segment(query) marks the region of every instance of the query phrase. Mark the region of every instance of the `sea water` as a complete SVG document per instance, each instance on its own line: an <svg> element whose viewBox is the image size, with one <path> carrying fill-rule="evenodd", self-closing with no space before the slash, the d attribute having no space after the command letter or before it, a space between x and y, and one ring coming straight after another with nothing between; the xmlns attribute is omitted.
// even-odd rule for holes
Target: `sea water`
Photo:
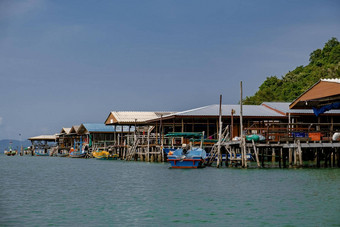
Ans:
<svg viewBox="0 0 340 227"><path fill-rule="evenodd" d="M183 226L290 226L340 226L340 169L246 169L224 168L219 169L210 167L203 169L169 169L169 164L163 163L130 162L114 160L76 159L71 158L18 156L11 157L0 155L0 226Z"/></svg>

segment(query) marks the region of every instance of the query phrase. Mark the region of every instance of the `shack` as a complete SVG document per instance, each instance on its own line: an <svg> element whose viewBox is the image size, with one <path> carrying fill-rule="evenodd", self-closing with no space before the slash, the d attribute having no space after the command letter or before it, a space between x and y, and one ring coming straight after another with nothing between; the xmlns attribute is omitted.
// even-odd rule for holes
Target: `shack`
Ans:
<svg viewBox="0 0 340 227"><path fill-rule="evenodd" d="M30 140L32 145L31 147L32 155L41 156L48 156L53 155L54 151L55 153L57 149L58 136L56 134L54 135L43 135L32 137L31 137L27 140Z"/></svg>

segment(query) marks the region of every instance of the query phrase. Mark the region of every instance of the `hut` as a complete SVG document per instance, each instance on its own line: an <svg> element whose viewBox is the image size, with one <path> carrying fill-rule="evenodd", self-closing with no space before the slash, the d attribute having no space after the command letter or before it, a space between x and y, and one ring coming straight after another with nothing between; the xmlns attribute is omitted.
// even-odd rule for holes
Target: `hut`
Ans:
<svg viewBox="0 0 340 227"><path fill-rule="evenodd" d="M133 133L134 127L125 126L115 127L111 125L106 125L102 123L85 123L81 124L77 131L77 134L84 137L83 139L84 143L88 143L90 148L93 147L96 149L105 149L109 146L111 146L115 144L115 135L118 133L125 135L131 133Z"/></svg>
<svg viewBox="0 0 340 227"><path fill-rule="evenodd" d="M56 133L55 135L43 135L32 137L31 137L27 140L30 140L32 144L31 148L32 154L33 156L33 154L37 156L46 156L53 155L56 151L56 146L58 141L58 137Z"/></svg>

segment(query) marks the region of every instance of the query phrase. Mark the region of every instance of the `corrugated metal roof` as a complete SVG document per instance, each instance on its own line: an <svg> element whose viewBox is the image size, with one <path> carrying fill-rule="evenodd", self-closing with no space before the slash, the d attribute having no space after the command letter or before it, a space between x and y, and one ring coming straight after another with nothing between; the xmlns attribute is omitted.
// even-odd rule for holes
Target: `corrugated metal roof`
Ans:
<svg viewBox="0 0 340 227"><path fill-rule="evenodd" d="M246 117L282 117L285 115L283 115L263 106L259 105L243 105L243 116ZM172 114L163 117L176 116L218 116L219 114L219 105L215 104L217 105L211 105L198 108ZM230 116L232 110L235 110L234 116L239 116L240 114L240 105L222 105L222 115L226 115Z"/></svg>
<svg viewBox="0 0 340 227"><path fill-rule="evenodd" d="M111 112L114 117L120 124L125 123L132 123L134 122L139 123L143 122L160 117L162 115L167 115L174 112L153 112L133 111L114 111L112 112Z"/></svg>
<svg viewBox="0 0 340 227"><path fill-rule="evenodd" d="M31 137L27 140L40 140L55 141L57 139L57 135L41 135L39 136Z"/></svg>
<svg viewBox="0 0 340 227"><path fill-rule="evenodd" d="M340 79L321 79L321 81L330 82L336 83L340 83Z"/></svg>
<svg viewBox="0 0 340 227"><path fill-rule="evenodd" d="M262 104L269 106L269 107L285 113L288 114L288 113L295 114L310 114L314 115L314 113L312 109L289 109L289 107L290 103L286 102L263 102ZM325 113L336 114L340 114L340 110L330 110Z"/></svg>
<svg viewBox="0 0 340 227"><path fill-rule="evenodd" d="M83 125L89 133L90 132L116 132L114 131L121 132L128 132L129 130L129 126L118 126L115 129L115 126L110 125L106 125L102 123L84 123ZM130 131L134 132L134 126L130 128ZM123 127L123 129L121 128Z"/></svg>

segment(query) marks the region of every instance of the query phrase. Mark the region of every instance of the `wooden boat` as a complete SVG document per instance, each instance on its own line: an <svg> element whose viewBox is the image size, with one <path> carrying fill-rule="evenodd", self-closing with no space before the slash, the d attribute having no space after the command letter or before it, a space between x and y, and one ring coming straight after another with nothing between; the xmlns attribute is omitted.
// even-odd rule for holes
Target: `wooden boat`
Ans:
<svg viewBox="0 0 340 227"><path fill-rule="evenodd" d="M95 151L92 153L94 158L101 160L114 160L118 158L118 154L112 154L112 155L107 151Z"/></svg>
<svg viewBox="0 0 340 227"><path fill-rule="evenodd" d="M68 157L69 155L69 154L68 150L64 149L60 150L56 155L58 157Z"/></svg>
<svg viewBox="0 0 340 227"><path fill-rule="evenodd" d="M42 149L44 150L35 150L34 153L35 156L50 156L49 153L50 152L46 149Z"/></svg>
<svg viewBox="0 0 340 227"><path fill-rule="evenodd" d="M7 151L6 149L4 152L5 155L10 156L14 156L18 153L16 152L18 151L10 149Z"/></svg>
<svg viewBox="0 0 340 227"><path fill-rule="evenodd" d="M87 154L84 150L78 151L79 150L74 150L74 148L71 148L69 153L69 157L74 158L82 158L86 157L86 153Z"/></svg>
<svg viewBox="0 0 340 227"><path fill-rule="evenodd" d="M5 150L4 153L5 155L10 156L15 156L17 154L17 150L12 150L12 141L10 141L9 144L8 150Z"/></svg>
<svg viewBox="0 0 340 227"><path fill-rule="evenodd" d="M206 166L204 164L206 156L206 151L201 148L193 148L189 150L186 153L185 149L180 148L172 152L171 150L168 154L168 158L167 161L171 164L171 168L202 168Z"/></svg>

